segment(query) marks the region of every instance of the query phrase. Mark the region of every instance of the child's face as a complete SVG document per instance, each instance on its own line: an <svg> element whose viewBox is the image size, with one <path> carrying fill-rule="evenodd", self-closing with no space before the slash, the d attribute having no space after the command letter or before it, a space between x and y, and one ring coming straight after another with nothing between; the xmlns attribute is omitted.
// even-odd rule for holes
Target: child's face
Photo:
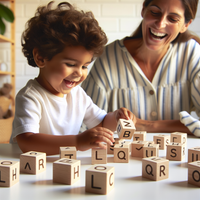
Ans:
<svg viewBox="0 0 200 200"><path fill-rule="evenodd" d="M70 47L68 46L60 53L56 55L49 61L45 59L44 60L44 66L40 68L40 73L38 78L38 82L46 89L57 96L63 97L63 94L68 94L71 90L71 89L79 84L86 79L88 70L87 67L92 61L93 57L93 52L91 52L87 50L82 46L72 46Z"/></svg>

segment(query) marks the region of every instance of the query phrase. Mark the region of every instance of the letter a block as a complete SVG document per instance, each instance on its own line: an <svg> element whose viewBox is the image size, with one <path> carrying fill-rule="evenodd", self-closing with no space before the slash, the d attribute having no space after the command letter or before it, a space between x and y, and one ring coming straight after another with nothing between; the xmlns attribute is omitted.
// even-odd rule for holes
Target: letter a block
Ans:
<svg viewBox="0 0 200 200"><path fill-rule="evenodd" d="M172 132L174 133L171 133L171 141L169 142L181 143L186 145L187 141L187 133L176 132Z"/></svg>
<svg viewBox="0 0 200 200"><path fill-rule="evenodd" d="M144 145L146 145L149 143L146 141L133 141L131 144L131 156L134 157L138 157L142 158L143 156L143 149Z"/></svg>
<svg viewBox="0 0 200 200"><path fill-rule="evenodd" d="M169 175L169 160L162 158L156 157L152 157L150 158L143 158L142 163L142 177L147 178L151 180L158 181L165 179L167 179Z"/></svg>
<svg viewBox="0 0 200 200"><path fill-rule="evenodd" d="M10 187L17 183L18 181L19 183L19 173L20 175L19 171L20 167L19 166L19 162L17 161L13 161L1 160L0 163L0 187Z"/></svg>
<svg viewBox="0 0 200 200"><path fill-rule="evenodd" d="M135 133L134 131L133 137L133 141L145 141L146 139L146 131L136 131Z"/></svg>
<svg viewBox="0 0 200 200"><path fill-rule="evenodd" d="M188 183L200 187L200 161L196 161L194 162L188 163Z"/></svg>
<svg viewBox="0 0 200 200"><path fill-rule="evenodd" d="M167 153L166 158L169 160L181 161L185 159L185 145L181 143L173 143L175 142L168 144L167 147Z"/></svg>
<svg viewBox="0 0 200 200"><path fill-rule="evenodd" d="M166 145L169 144L170 144L170 135L166 135L158 134L160 135L156 135L152 138L154 138L154 142L155 144L159 144L159 149L161 150L165 150L166 149Z"/></svg>
<svg viewBox="0 0 200 200"><path fill-rule="evenodd" d="M114 162L119 163L128 163L129 161L130 153L130 149L129 144L116 144L114 148Z"/></svg>
<svg viewBox="0 0 200 200"><path fill-rule="evenodd" d="M107 164L107 149L99 148L93 148L92 151L92 164Z"/></svg>
<svg viewBox="0 0 200 200"><path fill-rule="evenodd" d="M188 149L188 163L196 161L200 161L200 147L196 147Z"/></svg>
<svg viewBox="0 0 200 200"><path fill-rule="evenodd" d="M143 150L143 158L155 156L158 157L159 155L159 144L153 144L149 145L144 145Z"/></svg>
<svg viewBox="0 0 200 200"><path fill-rule="evenodd" d="M119 139L131 139L135 130L135 126L132 120L119 119L118 122L117 126L116 130L117 128L117 133L119 137Z"/></svg>
<svg viewBox="0 0 200 200"><path fill-rule="evenodd" d="M85 191L89 193L104 194L106 194L110 192L114 187L114 175L115 177L114 167L108 166L93 166L86 170L86 182Z"/></svg>
<svg viewBox="0 0 200 200"><path fill-rule="evenodd" d="M76 150L77 152L76 147L60 147L60 158L63 158L76 159Z"/></svg>
<svg viewBox="0 0 200 200"><path fill-rule="evenodd" d="M37 152L33 151L29 151L29 152L21 154L20 157L20 171L21 173L36 174L40 173L46 170L46 153Z"/></svg>
<svg viewBox="0 0 200 200"><path fill-rule="evenodd" d="M63 158L58 160L53 163L53 182L60 183L64 184L71 185L78 181L80 178L80 160L71 159Z"/></svg>

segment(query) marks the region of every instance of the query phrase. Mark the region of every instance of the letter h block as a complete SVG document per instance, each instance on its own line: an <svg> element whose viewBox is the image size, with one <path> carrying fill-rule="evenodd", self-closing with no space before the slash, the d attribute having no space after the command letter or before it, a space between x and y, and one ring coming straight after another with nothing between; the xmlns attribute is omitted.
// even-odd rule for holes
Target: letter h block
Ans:
<svg viewBox="0 0 200 200"><path fill-rule="evenodd" d="M194 162L188 163L188 183L196 186L200 187L200 161L196 161Z"/></svg>
<svg viewBox="0 0 200 200"><path fill-rule="evenodd" d="M129 163L130 152L130 148L129 146L131 145L127 144L116 144L114 147L114 162L117 163Z"/></svg>
<svg viewBox="0 0 200 200"><path fill-rule="evenodd" d="M80 178L80 162L81 164L80 160L71 159L63 158L58 160L53 163L53 182L60 183L68 185L71 185L78 181Z"/></svg>
<svg viewBox="0 0 200 200"><path fill-rule="evenodd" d="M89 193L104 194L106 194L110 192L114 187L114 175L115 177L114 167L108 166L102 166L95 165L97 166L93 166L86 170L86 182L85 191Z"/></svg>
<svg viewBox="0 0 200 200"><path fill-rule="evenodd" d="M188 149L188 163L196 161L200 161L200 147L196 147Z"/></svg>
<svg viewBox="0 0 200 200"><path fill-rule="evenodd" d="M154 141L155 144L159 144L159 149L161 150L165 150L166 149L166 145L169 144L170 144L170 135L165 135L159 134L157 135L156 135L153 137Z"/></svg>
<svg viewBox="0 0 200 200"><path fill-rule="evenodd" d="M143 158L142 163L142 177L146 178L151 180L158 181L165 179L167 179L169 175L169 160L162 158L156 157L152 157L150 158Z"/></svg>
<svg viewBox="0 0 200 200"><path fill-rule="evenodd" d="M167 145L167 153L166 157L168 160L181 161L185 159L185 144L179 143L175 143L173 142Z"/></svg>
<svg viewBox="0 0 200 200"><path fill-rule="evenodd" d="M1 160L0 163L0 187L10 187L17 183L18 181L19 183L19 174L20 176L19 169L20 169L19 162L17 161L11 161L5 160Z"/></svg>
<svg viewBox="0 0 200 200"><path fill-rule="evenodd" d="M119 119L118 122L116 130L117 130L117 133L119 137L119 139L131 139L133 135L135 130L135 126L132 120Z"/></svg>
<svg viewBox="0 0 200 200"><path fill-rule="evenodd" d="M92 148L92 164L107 164L107 149L100 148L96 147L98 148Z"/></svg>
<svg viewBox="0 0 200 200"><path fill-rule="evenodd" d="M145 141L146 139L146 131L135 131L133 135L133 141Z"/></svg>
<svg viewBox="0 0 200 200"><path fill-rule="evenodd" d="M22 173L33 174L37 174L42 172L46 170L46 153L37 152L33 151L29 151L29 152L24 153L20 155L20 172Z"/></svg>
<svg viewBox="0 0 200 200"><path fill-rule="evenodd" d="M76 147L60 147L60 158L77 159L76 158L76 151L77 153Z"/></svg>

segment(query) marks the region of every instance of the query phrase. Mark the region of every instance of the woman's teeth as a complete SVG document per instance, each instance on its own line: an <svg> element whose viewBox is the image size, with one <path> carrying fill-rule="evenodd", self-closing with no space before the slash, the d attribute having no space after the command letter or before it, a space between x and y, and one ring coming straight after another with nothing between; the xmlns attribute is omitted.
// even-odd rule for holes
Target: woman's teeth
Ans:
<svg viewBox="0 0 200 200"><path fill-rule="evenodd" d="M163 33L155 32L151 29L150 28L150 33L155 37L161 39L162 39L168 34Z"/></svg>

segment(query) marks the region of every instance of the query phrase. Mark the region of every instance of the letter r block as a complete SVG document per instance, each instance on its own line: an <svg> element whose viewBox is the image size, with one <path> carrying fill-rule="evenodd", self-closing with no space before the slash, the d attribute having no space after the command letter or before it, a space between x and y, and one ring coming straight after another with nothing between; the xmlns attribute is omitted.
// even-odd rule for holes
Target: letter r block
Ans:
<svg viewBox="0 0 200 200"><path fill-rule="evenodd" d="M200 146L188 149L188 163L196 161L200 161L200 147L198 147Z"/></svg>
<svg viewBox="0 0 200 200"><path fill-rule="evenodd" d="M19 175L20 175L19 171L20 167L19 168L19 163L18 161L2 160L0 162L0 187L10 187L18 182L19 182Z"/></svg>
<svg viewBox="0 0 200 200"><path fill-rule="evenodd" d="M20 171L21 173L36 174L40 173L46 170L46 153L37 152L33 151L29 151L29 152L21 154L20 157Z"/></svg>
<svg viewBox="0 0 200 200"><path fill-rule="evenodd" d="M60 147L60 158L77 159L76 158L76 151L77 153L76 147L71 147L73 146L69 147Z"/></svg>
<svg viewBox="0 0 200 200"><path fill-rule="evenodd" d="M86 178L85 191L89 193L104 194L106 194L110 192L114 187L114 175L115 177L114 167L109 166L97 165L95 166L93 166L86 170Z"/></svg>
<svg viewBox="0 0 200 200"><path fill-rule="evenodd" d="M188 183L200 187L200 161L194 161L196 162L192 162L188 163Z"/></svg>
<svg viewBox="0 0 200 200"><path fill-rule="evenodd" d="M150 158L143 158L142 163L142 177L147 178L151 180L158 181L165 179L167 179L169 175L169 160L162 158L156 157L152 157Z"/></svg>

